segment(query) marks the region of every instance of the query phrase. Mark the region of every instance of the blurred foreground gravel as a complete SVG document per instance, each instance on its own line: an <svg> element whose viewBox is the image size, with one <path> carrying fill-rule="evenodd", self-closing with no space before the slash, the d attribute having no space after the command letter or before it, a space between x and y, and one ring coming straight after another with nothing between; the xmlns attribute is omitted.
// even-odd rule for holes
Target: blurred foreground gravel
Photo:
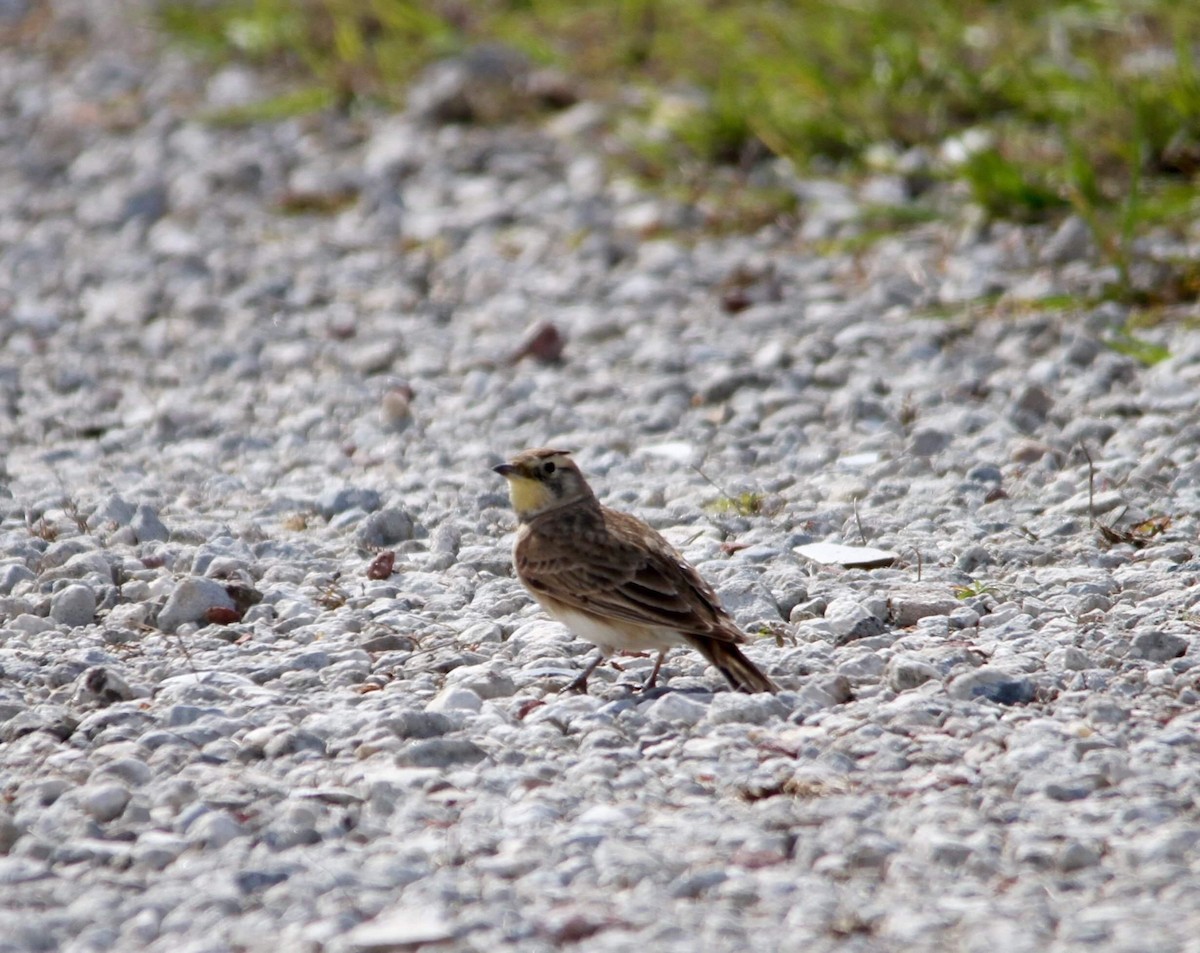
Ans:
<svg viewBox="0 0 1200 953"><path fill-rule="evenodd" d="M409 116L316 117L235 129L204 123L203 111L261 95L254 77L231 67L213 76L155 45L139 18L119 5L58 2L36 38L0 48L0 538L0 951L129 951L624 950L1196 950L1200 885L1200 554L1200 338L1179 319L1141 333L1171 355L1149 368L1106 345L1128 316L1117 304L1046 312L1037 300L1092 294L1108 280L1082 229L930 224L851 252L855 216L868 205L908 202L904 177L879 173L859 187L799 179L800 224L732 238L706 236L694 210L614 181L592 146L598 107L583 102L539 125L453 126ZM749 651L787 691L775 698L733 695L694 652L669 656L663 689L638 694L650 657L599 669L589 696L558 695L591 649L537 612L508 569L513 518L492 464L528 445L573 448L604 501L650 520L703 570L746 630L763 636ZM809 562L794 550L816 540L881 547L899 559L869 572Z"/></svg>

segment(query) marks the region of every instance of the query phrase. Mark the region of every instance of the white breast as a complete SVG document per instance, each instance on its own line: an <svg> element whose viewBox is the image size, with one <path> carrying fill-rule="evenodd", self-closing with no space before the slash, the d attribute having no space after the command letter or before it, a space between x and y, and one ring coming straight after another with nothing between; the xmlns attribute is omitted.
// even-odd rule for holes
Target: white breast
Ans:
<svg viewBox="0 0 1200 953"><path fill-rule="evenodd" d="M609 623L589 615L562 608L560 604L552 607L538 599L549 615L568 627L575 635L598 646L607 655L620 651L665 651L672 647L687 644L674 630L667 629Z"/></svg>

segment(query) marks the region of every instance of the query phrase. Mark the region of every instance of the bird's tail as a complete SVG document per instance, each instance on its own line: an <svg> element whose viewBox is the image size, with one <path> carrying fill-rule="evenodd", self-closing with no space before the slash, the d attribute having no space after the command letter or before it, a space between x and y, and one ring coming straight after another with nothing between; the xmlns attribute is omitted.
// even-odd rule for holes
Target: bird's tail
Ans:
<svg viewBox="0 0 1200 953"><path fill-rule="evenodd" d="M694 636L687 636L687 641L703 655L712 665L718 669L734 689L748 693L775 693L779 691L778 686L755 665L750 659L745 656L736 643L712 637Z"/></svg>

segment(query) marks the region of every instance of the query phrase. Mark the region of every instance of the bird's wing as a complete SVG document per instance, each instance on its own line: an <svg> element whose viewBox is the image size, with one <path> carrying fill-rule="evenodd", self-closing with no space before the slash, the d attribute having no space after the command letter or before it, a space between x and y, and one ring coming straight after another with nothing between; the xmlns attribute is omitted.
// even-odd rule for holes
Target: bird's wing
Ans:
<svg viewBox="0 0 1200 953"><path fill-rule="evenodd" d="M684 559L654 530L629 515L604 508L602 520L580 521L566 514L554 517L562 522L554 527L534 527L517 548L516 570L524 583L536 592L589 614L634 624L669 628L682 634L708 637L723 641L740 642L746 640L721 605L714 591Z"/></svg>

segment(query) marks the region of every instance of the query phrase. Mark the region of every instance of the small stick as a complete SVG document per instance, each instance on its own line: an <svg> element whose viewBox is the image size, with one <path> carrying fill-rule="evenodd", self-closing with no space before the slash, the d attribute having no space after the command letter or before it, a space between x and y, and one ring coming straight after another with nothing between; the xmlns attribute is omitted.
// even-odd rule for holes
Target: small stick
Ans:
<svg viewBox="0 0 1200 953"><path fill-rule="evenodd" d="M865 546L868 544L858 511L858 498L856 497L853 501L853 511L856 523L860 536L861 543Z"/></svg>
<svg viewBox="0 0 1200 953"><path fill-rule="evenodd" d="M1095 518L1094 497L1095 468L1092 456L1084 443L1081 440L1080 448L1088 463L1088 481L1089 503L1088 507L1089 517L1089 527L1094 527L1096 522Z"/></svg>

